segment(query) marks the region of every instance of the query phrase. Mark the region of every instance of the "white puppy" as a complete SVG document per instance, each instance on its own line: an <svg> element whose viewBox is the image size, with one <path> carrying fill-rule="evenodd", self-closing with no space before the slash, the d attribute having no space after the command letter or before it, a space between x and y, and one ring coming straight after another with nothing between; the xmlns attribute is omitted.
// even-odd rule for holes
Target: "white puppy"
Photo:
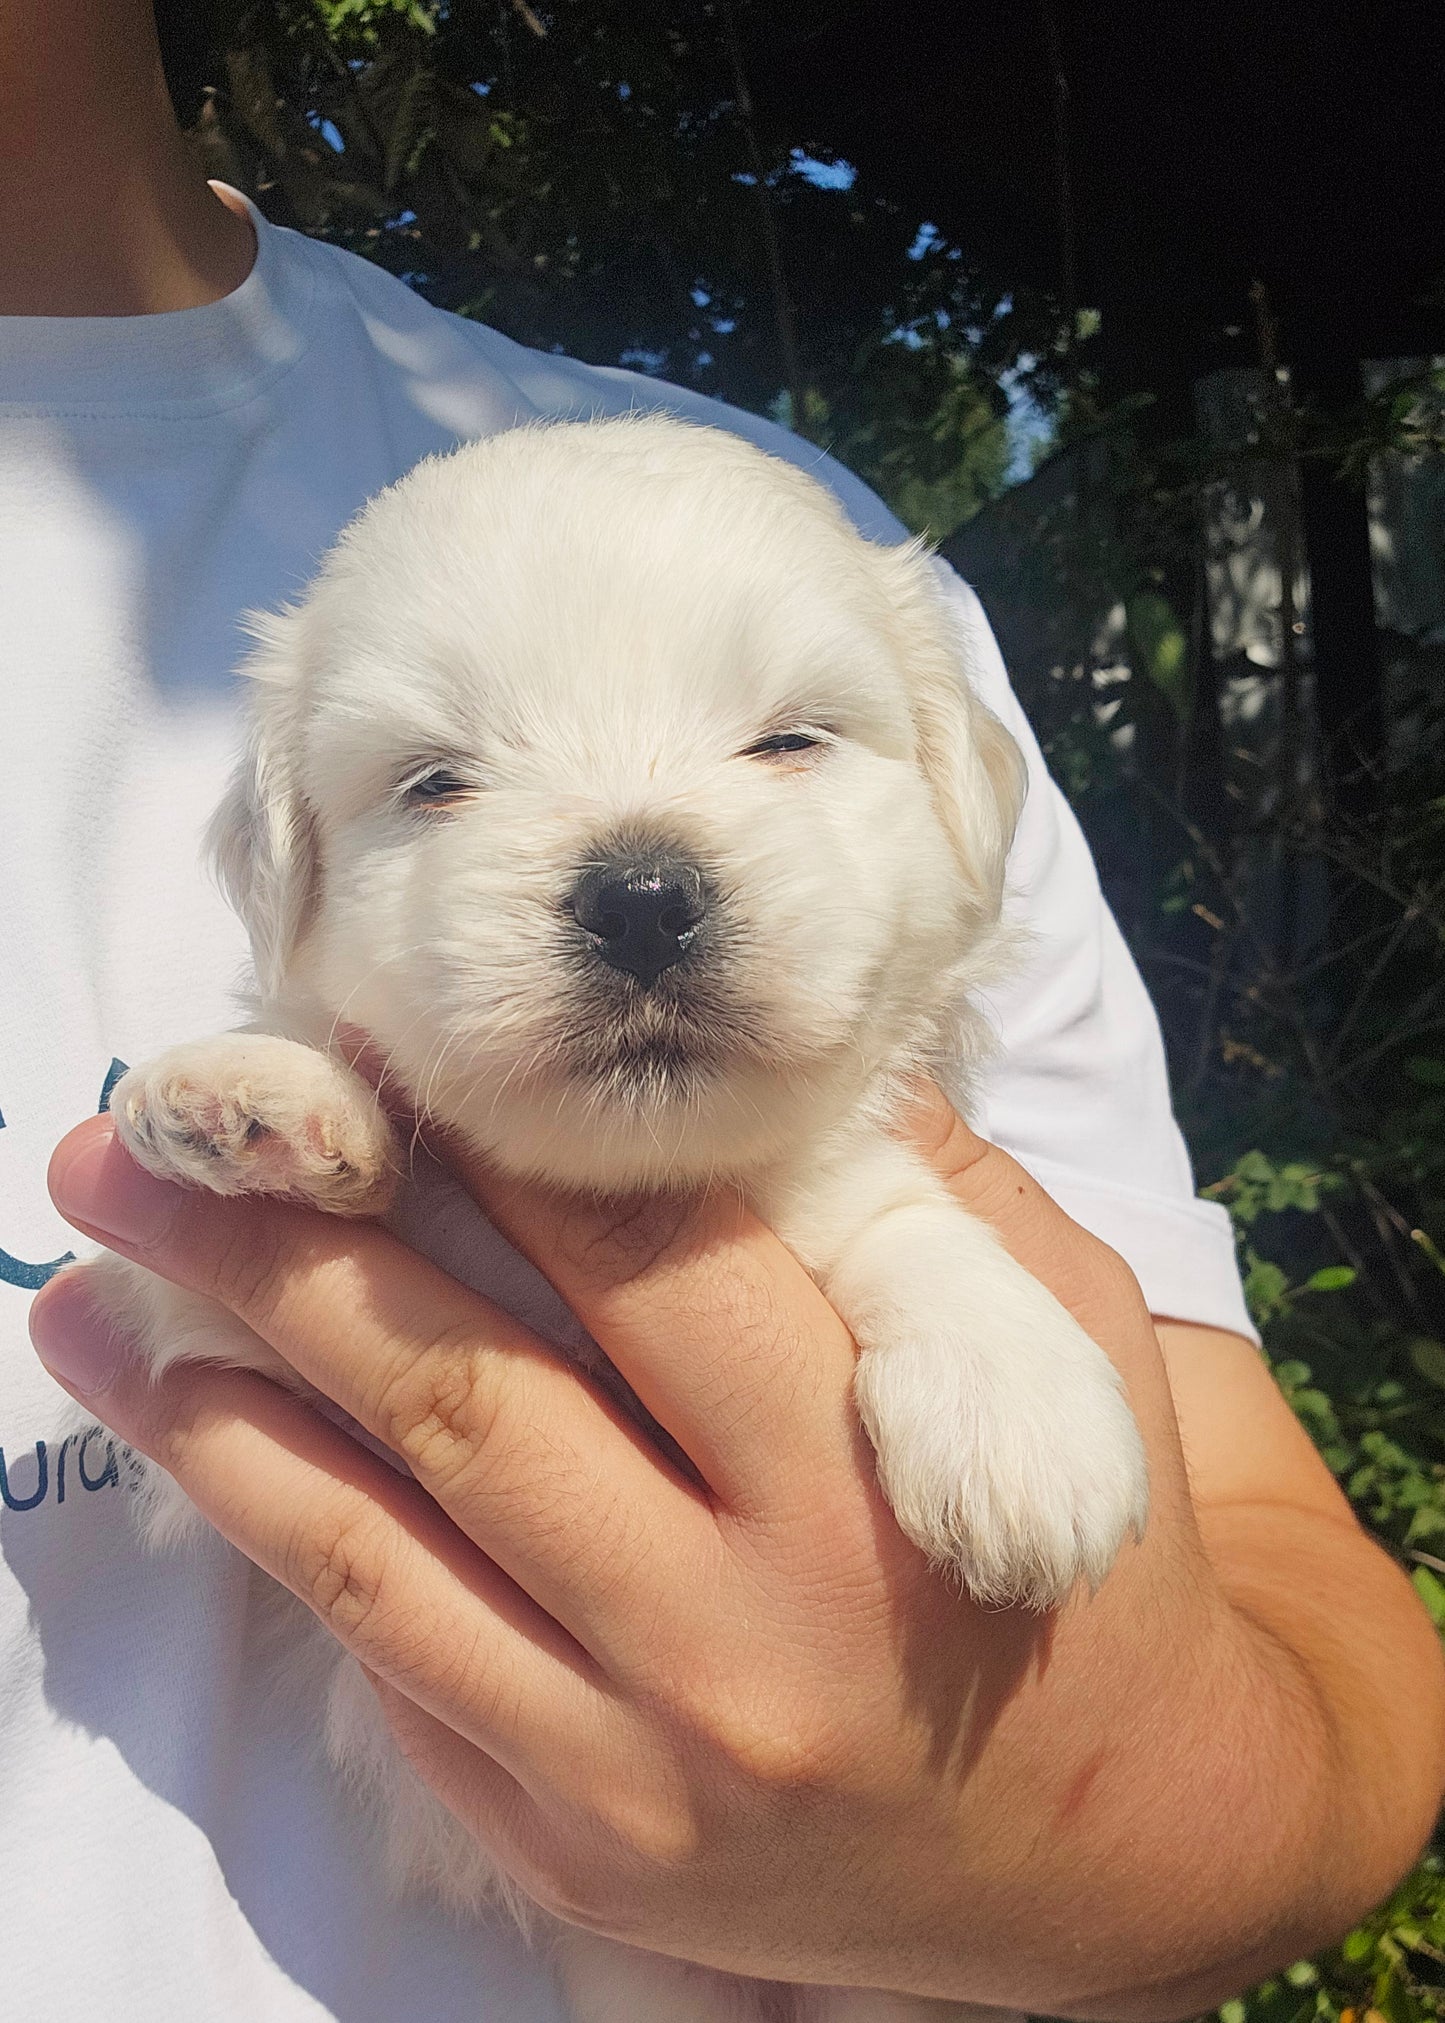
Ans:
<svg viewBox="0 0 1445 2023"><path fill-rule="evenodd" d="M1081 1329L885 1126L908 1073L976 1058L984 1035L967 990L998 969L1005 863L1023 786L1017 749L972 693L934 567L922 550L866 544L819 484L735 438L664 419L522 429L429 462L373 501L341 538L300 607L265 623L256 660L249 751L213 830L222 877L252 936L260 998L252 1029L176 1049L126 1075L111 1101L121 1138L150 1171L221 1193L284 1192L344 1216L385 1212L404 1162L371 1091L329 1047L338 1021L368 1033L411 1099L505 1170L575 1189L622 1192L735 1182L816 1277L859 1344L855 1397L888 1501L907 1536L984 1600L1046 1607L1101 1579L1147 1509L1143 1447L1113 1366ZM472 1903L507 1886L402 1763L357 1667L337 1659L328 1738L333 1757L379 1796L399 1877ZM569 2000L585 2023L663 2023L782 2014L780 1995L575 1935L562 1941ZM181 1355L252 1365L286 1381L277 1356L221 1310L110 1257L92 1268L158 1368ZM787 2014L850 2023L939 2013L933 2003L801 1992ZM414 1199L398 1227L464 1272L428 1214ZM164 1481L150 1523L174 1533L178 1497Z"/></svg>

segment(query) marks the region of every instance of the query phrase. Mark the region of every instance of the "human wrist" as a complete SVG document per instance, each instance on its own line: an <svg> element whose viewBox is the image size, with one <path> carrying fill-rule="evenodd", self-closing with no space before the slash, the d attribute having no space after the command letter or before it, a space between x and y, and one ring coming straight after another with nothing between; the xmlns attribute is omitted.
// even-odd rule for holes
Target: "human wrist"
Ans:
<svg viewBox="0 0 1445 2023"><path fill-rule="evenodd" d="M1292 1941L1295 1930L1319 1940L1319 1916L1298 1884L1298 1841L1317 1838L1329 1761L1289 1658L1235 1609L1208 1567L1121 1570L1118 1593L1075 1603L1059 1625L1041 1675L1016 1696L995 1729L958 1831L969 1851L965 1891L953 1905L949 1941L936 1940L933 1960L950 1959L948 1978L912 1982L918 1992L1081 2019L1171 2019L1212 2006L1308 1946Z"/></svg>

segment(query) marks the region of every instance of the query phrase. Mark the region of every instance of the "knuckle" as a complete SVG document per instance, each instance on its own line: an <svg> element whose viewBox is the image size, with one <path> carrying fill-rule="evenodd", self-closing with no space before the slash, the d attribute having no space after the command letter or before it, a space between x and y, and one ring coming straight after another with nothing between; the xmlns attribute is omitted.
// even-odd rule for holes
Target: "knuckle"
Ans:
<svg viewBox="0 0 1445 2023"><path fill-rule="evenodd" d="M707 1835L687 1805L658 1793L612 1793L569 1823L565 1834L560 1834L532 1888L543 1908L568 1922L620 1936L638 1924L639 1907L646 1904L654 1917L674 1891L685 1891L707 1856Z"/></svg>
<svg viewBox="0 0 1445 2023"><path fill-rule="evenodd" d="M236 1212L236 1203L227 1201L216 1214L207 1203L215 1233L208 1261L206 1290L264 1335L267 1323L279 1306L286 1274L286 1245L274 1219L266 1213Z"/></svg>
<svg viewBox="0 0 1445 2023"><path fill-rule="evenodd" d="M557 1232L558 1246L575 1275L587 1283L619 1290L646 1281L681 1248L693 1216L693 1206L684 1196L665 1194L613 1204L599 1211L591 1207L567 1214Z"/></svg>
<svg viewBox="0 0 1445 2023"><path fill-rule="evenodd" d="M353 1649L370 1641L382 1606L385 1581L385 1552L372 1527L364 1520L350 1517L337 1520L330 1528L303 1535L295 1542L286 1581L337 1637Z"/></svg>
<svg viewBox="0 0 1445 2023"><path fill-rule="evenodd" d="M433 1486L445 1484L497 1445L503 1416L492 1387L482 1380L484 1355L471 1338L456 1330L434 1338L422 1354L413 1358L384 1385L378 1404L376 1429L380 1437L407 1462L419 1479Z"/></svg>
<svg viewBox="0 0 1445 2023"><path fill-rule="evenodd" d="M826 1749L809 1721L780 1719L768 1723L734 1722L718 1738L734 1778L752 1794L794 1797L819 1789L828 1782Z"/></svg>
<svg viewBox="0 0 1445 2023"><path fill-rule="evenodd" d="M743 1694L730 1694L717 1688L692 1695L683 1718L692 1754L709 1767L709 1782L719 1779L728 1790L753 1802L773 1796L793 1797L824 1788L833 1780L838 1752L828 1716L815 1700L779 1686L758 1690L754 1681Z"/></svg>
<svg viewBox="0 0 1445 2023"><path fill-rule="evenodd" d="M1147 1321L1148 1308L1136 1275L1122 1256L1104 1241L1074 1226L1070 1245L1058 1262L1058 1281L1053 1288L1058 1298L1093 1338L1102 1343L1116 1337L1120 1328L1138 1320Z"/></svg>
<svg viewBox="0 0 1445 2023"><path fill-rule="evenodd" d="M132 1448L137 1448L168 1475L183 1485L189 1480L195 1444L197 1411L184 1402L178 1404L152 1384L142 1402L142 1413L131 1417L125 1429L126 1440Z"/></svg>
<svg viewBox="0 0 1445 2023"><path fill-rule="evenodd" d="M612 1891L606 1886L612 1877L600 1850L574 1831L558 1838L558 1842L534 1867L527 1879L527 1894L550 1916L585 1930L611 1929L615 1907ZM608 1849L609 1857L615 1859L615 1850Z"/></svg>
<svg viewBox="0 0 1445 2023"><path fill-rule="evenodd" d="M991 1154L995 1161L1008 1158L998 1148L975 1134L965 1121L940 1097L941 1115L935 1112L929 1119L928 1141L923 1148L950 1184L961 1185L978 1169L990 1162Z"/></svg>
<svg viewBox="0 0 1445 2023"><path fill-rule="evenodd" d="M634 1880L681 1878L696 1868L706 1851L707 1837L700 1819L687 1803L660 1796L617 1793L597 1816L597 1829L611 1851L612 1857Z"/></svg>
<svg viewBox="0 0 1445 2023"><path fill-rule="evenodd" d="M1103 1240L1084 1233L1081 1237L1081 1264L1086 1274L1088 1284L1096 1299L1113 1306L1142 1302L1142 1294L1134 1271L1121 1255Z"/></svg>

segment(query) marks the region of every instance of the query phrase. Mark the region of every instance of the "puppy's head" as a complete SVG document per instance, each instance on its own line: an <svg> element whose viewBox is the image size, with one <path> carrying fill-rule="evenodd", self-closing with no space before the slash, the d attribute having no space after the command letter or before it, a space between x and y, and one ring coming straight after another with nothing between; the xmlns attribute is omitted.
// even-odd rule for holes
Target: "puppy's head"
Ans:
<svg viewBox="0 0 1445 2023"><path fill-rule="evenodd" d="M418 1104L514 1169L576 1185L621 1189L747 1171L856 1104L883 1072L925 1052L991 938L1022 784L1016 748L968 691L929 562L919 549L880 550L855 535L828 493L797 471L726 435L669 421L635 420L519 430L428 463L372 502L339 542L301 606L263 628L249 751L215 826L222 879L250 928L264 997L367 1030Z"/></svg>

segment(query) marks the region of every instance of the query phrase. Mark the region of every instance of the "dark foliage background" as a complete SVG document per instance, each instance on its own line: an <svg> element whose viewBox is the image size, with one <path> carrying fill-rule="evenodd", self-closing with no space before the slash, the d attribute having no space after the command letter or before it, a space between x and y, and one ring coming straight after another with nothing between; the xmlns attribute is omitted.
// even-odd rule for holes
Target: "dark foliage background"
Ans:
<svg viewBox="0 0 1445 2023"><path fill-rule="evenodd" d="M170 0L160 9L173 94L212 171L250 192L270 216L374 259L444 306L488 320L526 343L656 373L778 417L850 462L911 525L949 544L989 601L1053 766L1091 835L1113 902L1162 1009L1179 1103L1204 1190L1233 1212L1251 1301L1279 1382L1364 1520L1407 1569L1439 1626L1445 1613L1445 655L1426 638L1374 641L1385 662L1316 682L1309 622L1287 592L1261 716L1247 733L1231 724L1208 628L1209 529L1241 499L1269 492L1278 576L1292 587L1304 561L1301 509L1325 486L1344 509L1371 471L1434 468L1445 454L1445 378L1423 361L1403 364L1369 399L1316 400L1304 355L1287 375L1267 285L1229 333L1262 389L1231 431L1200 433L1177 396L1178 359L1145 318L1115 346L1080 300L1067 146L1068 56L1050 5L1019 11L1016 87L1047 172L1019 204L1057 205L1058 259L1011 247L994 213L975 257L920 210L913 177L854 169L812 115L790 126L767 82L826 62L848 77L848 34L867 0L352 0ZM1445 2017L1445 1873L1438 1853L1330 1959L1302 1964L1226 2009L1225 2023ZM910 143L896 127L875 139L874 169ZM1320 610L1328 569L1314 551Z"/></svg>

